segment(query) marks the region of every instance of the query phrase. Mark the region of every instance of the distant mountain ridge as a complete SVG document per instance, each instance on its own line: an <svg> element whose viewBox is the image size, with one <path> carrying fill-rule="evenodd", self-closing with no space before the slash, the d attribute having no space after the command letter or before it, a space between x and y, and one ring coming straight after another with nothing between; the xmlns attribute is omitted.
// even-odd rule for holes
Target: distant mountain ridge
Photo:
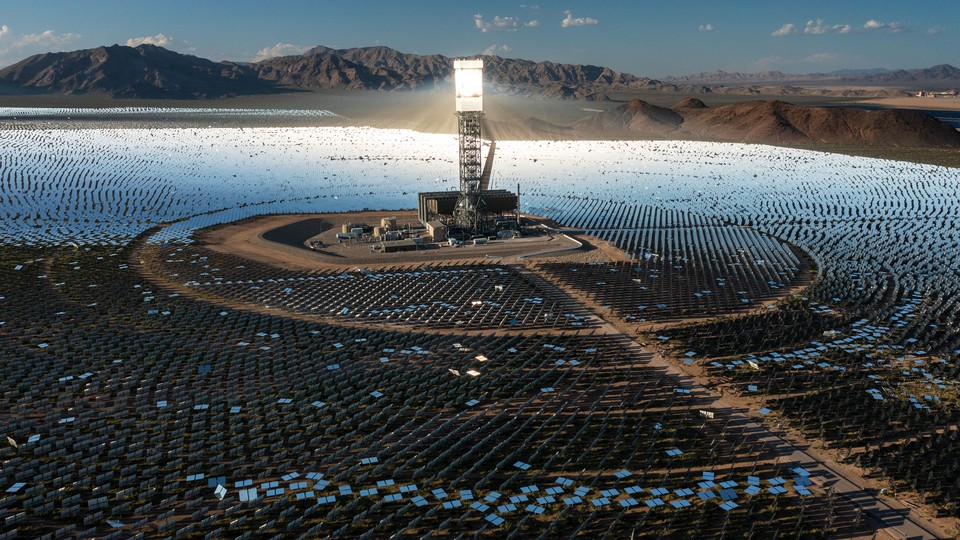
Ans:
<svg viewBox="0 0 960 540"><path fill-rule="evenodd" d="M343 88L385 90L448 87L452 76L452 58L439 55L424 56L400 52L384 46L335 50L319 45L302 54L268 59L252 64L262 78L303 88ZM485 79L493 84L497 91L560 98L587 99L608 99L601 92L615 89L662 89L666 86L656 81L597 66L508 59L493 55L483 55Z"/></svg>
<svg viewBox="0 0 960 540"><path fill-rule="evenodd" d="M299 55L276 57L253 63L216 62L150 45L131 47L113 45L63 53L49 53L32 56L0 71L0 89L63 94L85 94L116 98L154 99L159 98L184 99L211 98L316 89L333 89L390 91L429 88L447 88L451 84L452 59L441 55L422 55L400 52L385 46L339 49L317 46ZM905 95L903 91L850 89L801 88L795 85L756 85L763 78L791 77L778 72L770 72L738 87L722 84L661 81L600 66L533 61L485 55L485 77L491 86L489 91L547 98L604 101L617 92L642 91L779 96L815 95L819 96L884 97ZM950 66L936 66L928 69L905 72L876 73L868 76L895 80L951 77L958 70ZM724 72L714 72L711 77L720 80Z"/></svg>
<svg viewBox="0 0 960 540"><path fill-rule="evenodd" d="M903 70L874 69L854 70L842 70L826 73L788 74L778 71L766 71L755 73L745 73L720 71L704 72L690 75L665 77L663 82L685 84L716 84L720 83L733 84L753 84L793 82L851 84L910 84L921 83L934 85L938 87L960 86L960 69L948 64L941 64L930 68Z"/></svg>

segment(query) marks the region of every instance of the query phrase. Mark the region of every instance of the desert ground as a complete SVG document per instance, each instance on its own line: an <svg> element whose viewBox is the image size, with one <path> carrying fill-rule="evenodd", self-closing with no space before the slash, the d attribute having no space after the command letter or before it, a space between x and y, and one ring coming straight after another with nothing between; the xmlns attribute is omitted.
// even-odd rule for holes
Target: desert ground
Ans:
<svg viewBox="0 0 960 540"><path fill-rule="evenodd" d="M454 248L445 242L433 242L427 237L422 249L410 252L372 253L373 241L338 241L336 235L344 224L374 224L387 217L397 218L401 228L408 224L420 226L415 212L404 211L400 212L356 212L337 214L304 214L273 216L249 219L240 224L217 227L198 235L198 241L215 250L286 268L310 269L323 268L347 268L362 265L375 268L387 265L421 265L439 261L485 262L517 259L543 253L572 252L581 247L581 242L560 233L550 234L543 224L534 226L529 237L508 240L502 239L494 240L482 245L469 244ZM315 249L308 247L316 240L323 245ZM310 222L321 222L310 227L297 227Z"/></svg>
<svg viewBox="0 0 960 540"><path fill-rule="evenodd" d="M904 97L900 98L889 98L865 100L862 103L888 108L901 108L931 110L946 110L955 111L960 110L960 98L913 97Z"/></svg>

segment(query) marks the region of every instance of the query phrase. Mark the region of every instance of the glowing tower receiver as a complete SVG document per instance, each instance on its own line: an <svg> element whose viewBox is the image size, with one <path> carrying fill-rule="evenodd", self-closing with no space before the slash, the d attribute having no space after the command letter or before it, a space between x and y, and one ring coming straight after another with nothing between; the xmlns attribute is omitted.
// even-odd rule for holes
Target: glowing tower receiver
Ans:
<svg viewBox="0 0 960 540"><path fill-rule="evenodd" d="M482 90L483 60L454 60L456 99L456 112L482 112Z"/></svg>
<svg viewBox="0 0 960 540"><path fill-rule="evenodd" d="M481 131L483 76L483 60L454 60L454 71L456 98L456 112L458 119L460 170L460 194L453 216L457 227L470 234L479 232L482 228L483 204L480 187L482 175L481 152Z"/></svg>

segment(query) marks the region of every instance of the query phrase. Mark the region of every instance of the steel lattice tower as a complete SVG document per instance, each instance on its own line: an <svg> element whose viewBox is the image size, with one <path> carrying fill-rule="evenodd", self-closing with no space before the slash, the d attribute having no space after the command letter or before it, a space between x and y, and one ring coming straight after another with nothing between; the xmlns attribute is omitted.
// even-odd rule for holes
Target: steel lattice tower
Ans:
<svg viewBox="0 0 960 540"><path fill-rule="evenodd" d="M454 219L458 227L473 233L479 232L482 228L483 202L480 187L482 174L481 151L481 117L483 113L479 111L458 112L459 149L460 195L454 213Z"/></svg>
<svg viewBox="0 0 960 540"><path fill-rule="evenodd" d="M454 64L456 95L456 108L458 120L459 152L460 194L453 215L454 222L456 227L470 234L480 233L483 229L484 208L480 186L482 175L481 147L482 87L482 60L456 60Z"/></svg>

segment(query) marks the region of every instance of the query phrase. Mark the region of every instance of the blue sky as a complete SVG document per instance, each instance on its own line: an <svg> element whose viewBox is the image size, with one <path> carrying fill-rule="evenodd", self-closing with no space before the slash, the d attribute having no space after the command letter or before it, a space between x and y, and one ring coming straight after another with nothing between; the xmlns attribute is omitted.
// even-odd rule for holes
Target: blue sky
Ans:
<svg viewBox="0 0 960 540"><path fill-rule="evenodd" d="M602 65L644 76L659 77L719 69L750 72L773 69L791 73L822 72L845 68L916 68L943 63L960 64L960 8L955 0L898 1L894 0L766 1L683 0L650 2L640 0L539 2L527 4L494 0L325 1L265 0L4 0L0 6L0 65L5 66L35 53L89 48L101 45L152 42L176 51L218 60L249 61L271 55L297 53L318 44L341 48L382 44L406 52L455 56L491 52L507 57Z"/></svg>

